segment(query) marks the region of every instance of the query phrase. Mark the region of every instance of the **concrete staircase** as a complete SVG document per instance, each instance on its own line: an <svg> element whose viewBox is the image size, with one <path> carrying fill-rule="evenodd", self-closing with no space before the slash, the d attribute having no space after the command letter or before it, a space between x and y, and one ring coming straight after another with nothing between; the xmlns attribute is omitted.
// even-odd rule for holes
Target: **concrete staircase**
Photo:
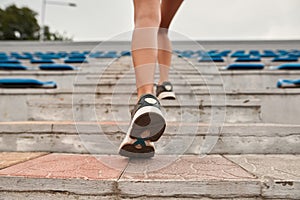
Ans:
<svg viewBox="0 0 300 200"><path fill-rule="evenodd" d="M299 105L300 89L276 89L276 81L280 78L299 78L300 71L275 71L268 68L272 65L266 60L262 61L268 66L264 71L226 71L221 68L233 61L229 58L222 64L203 63L199 64L191 59L195 66L175 56L170 76L177 96L177 101L161 101L168 125L165 133L156 146L158 154L151 160L134 160L121 157L117 154L118 147L126 132L130 120L129 112L136 101L134 75L132 69L130 57L122 57L106 67L109 59L93 60L88 64L76 65L81 70L74 72L47 72L39 70L23 71L0 71L0 77L21 77L34 78L45 81L54 79L58 84L58 89L0 89L1 100L0 110L0 199L151 199L300 199L300 132Z"/></svg>

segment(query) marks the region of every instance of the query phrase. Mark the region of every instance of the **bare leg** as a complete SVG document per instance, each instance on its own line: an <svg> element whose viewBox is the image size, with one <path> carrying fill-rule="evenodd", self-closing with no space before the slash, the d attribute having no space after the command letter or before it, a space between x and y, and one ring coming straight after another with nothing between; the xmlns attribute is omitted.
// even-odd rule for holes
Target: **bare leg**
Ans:
<svg viewBox="0 0 300 200"><path fill-rule="evenodd" d="M160 0L134 0L134 8L135 12L134 15L135 23L135 27L132 40L132 54L133 62L135 69L137 90L139 99L141 95L149 93L152 94L153 92L154 77L157 60L157 38L160 21L161 17L160 12Z"/></svg>
<svg viewBox="0 0 300 200"><path fill-rule="evenodd" d="M171 64L172 52L172 48L171 43L168 36L168 30L171 23L175 15L183 1L184 0L162 0L161 7L161 22L159 31L158 36L158 60L160 71L160 79L158 84L161 84L169 79L169 71Z"/></svg>

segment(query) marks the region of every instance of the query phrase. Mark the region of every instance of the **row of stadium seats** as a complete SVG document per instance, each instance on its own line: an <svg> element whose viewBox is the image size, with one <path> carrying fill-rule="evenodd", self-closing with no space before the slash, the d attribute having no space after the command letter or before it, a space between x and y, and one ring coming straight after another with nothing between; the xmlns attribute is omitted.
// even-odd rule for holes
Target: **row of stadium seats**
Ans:
<svg viewBox="0 0 300 200"><path fill-rule="evenodd" d="M41 70L77 70L77 68L71 65L65 64L43 64L39 66L40 71ZM27 70L32 69L34 68L30 68L21 64L10 64L12 63L6 64L1 64L0 62L0 70Z"/></svg>
<svg viewBox="0 0 300 200"><path fill-rule="evenodd" d="M233 63L224 68L224 69L229 70L260 70L264 69L265 65L261 63ZM39 66L40 71L41 70L77 70L78 68L68 64L55 64L49 63L51 64L43 64ZM0 63L0 70L26 70L33 69L33 70L36 68L31 68L23 65L21 64L4 63ZM300 63L286 63L281 65L270 68L270 69L277 70L300 70Z"/></svg>
<svg viewBox="0 0 300 200"><path fill-rule="evenodd" d="M230 50L222 50L224 51L212 50L207 52L202 50L194 51L190 50L182 51L176 50L174 51L178 56L183 57L189 58L198 57L217 57L215 58L222 57L243 58L249 58L253 57L258 58L283 58L287 57L294 58L299 58L300 56L300 50L279 50L275 51L271 50L265 50L261 52L257 50L251 50L247 52L244 50L239 50L232 53L232 51Z"/></svg>
<svg viewBox="0 0 300 200"><path fill-rule="evenodd" d="M233 54L231 50L225 50L221 51L215 50L208 51L198 50L199 51L188 50L182 51L178 50L174 50L174 53L181 57L191 58L196 57L205 58L209 57L217 59L217 58L228 57L237 58L242 61L255 60L263 58L274 58L274 61L281 61L282 58L285 61L296 61L300 56L300 50L279 50L275 51L271 50L265 50L261 52L257 50L251 50L247 52L244 50L240 50L233 52ZM130 56L132 52L128 51L120 51L122 52L114 51L106 51L108 52L100 51L93 52L87 51L81 52L77 51L73 51L69 53L65 52L34 52L36 53L25 52L21 53L13 52L9 55L4 52L0 52L0 60L19 59L23 59L34 60L37 58L40 60L65 59L84 59L88 57L95 58L117 58L123 56Z"/></svg>
<svg viewBox="0 0 300 200"><path fill-rule="evenodd" d="M48 81L44 82L39 80L34 79L16 78L3 78L1 79L0 80L0 88L38 88L49 89L53 89L57 88L57 86L56 82L52 81ZM280 79L279 81L278 79L277 86L279 88L300 88L300 79L292 80L284 79Z"/></svg>
<svg viewBox="0 0 300 200"><path fill-rule="evenodd" d="M199 62L225 62L224 58L220 56L210 56L212 57L207 56L203 56L198 59ZM271 58L271 62L298 62L298 57L287 56L284 56L280 57L276 57L272 59ZM239 57L234 61L237 62L260 62L262 61L261 57L254 57L249 56L245 57Z"/></svg>

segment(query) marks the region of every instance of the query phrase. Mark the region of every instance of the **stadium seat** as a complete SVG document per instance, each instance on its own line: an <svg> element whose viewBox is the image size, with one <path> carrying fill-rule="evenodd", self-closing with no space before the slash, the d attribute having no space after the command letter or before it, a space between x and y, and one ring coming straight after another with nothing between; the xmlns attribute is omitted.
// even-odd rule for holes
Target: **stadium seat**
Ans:
<svg viewBox="0 0 300 200"><path fill-rule="evenodd" d="M274 62L297 62L298 61L298 57L286 56L282 57L276 57L271 61Z"/></svg>
<svg viewBox="0 0 300 200"><path fill-rule="evenodd" d="M9 59L8 55L5 53L0 53L0 60L5 60Z"/></svg>
<svg viewBox="0 0 300 200"><path fill-rule="evenodd" d="M54 61L47 59L31 59L30 63L31 62L33 64L50 64L54 63Z"/></svg>
<svg viewBox="0 0 300 200"><path fill-rule="evenodd" d="M68 59L85 59L86 57L86 55L81 53L76 53L78 54L72 53L74 54L69 54L68 57Z"/></svg>
<svg viewBox="0 0 300 200"><path fill-rule="evenodd" d="M300 88L300 79L296 80L288 80L280 79L279 81L278 79L277 86L279 88Z"/></svg>
<svg viewBox="0 0 300 200"><path fill-rule="evenodd" d="M87 60L84 58L71 58L73 59L68 58L64 60L64 63L87 63Z"/></svg>
<svg viewBox="0 0 300 200"><path fill-rule="evenodd" d="M272 69L285 70L300 70L300 63L285 63L287 64L283 64Z"/></svg>
<svg viewBox="0 0 300 200"><path fill-rule="evenodd" d="M29 69L27 67L20 64L13 64L9 63L5 64L6 63L0 63L0 70L25 70Z"/></svg>
<svg viewBox="0 0 300 200"><path fill-rule="evenodd" d="M68 56L68 53L64 51L60 51L56 54L58 55L62 58L64 58Z"/></svg>
<svg viewBox="0 0 300 200"><path fill-rule="evenodd" d="M231 64L224 69L231 70L260 70L264 68L264 64L260 64L240 63L241 64L237 63L232 63L234 64Z"/></svg>
<svg viewBox="0 0 300 200"><path fill-rule="evenodd" d="M260 62L261 60L261 58L259 57L239 57L234 61L237 62Z"/></svg>
<svg viewBox="0 0 300 200"><path fill-rule="evenodd" d="M249 55L244 53L246 52L243 50L239 50L235 52L230 56L233 57L249 57Z"/></svg>
<svg viewBox="0 0 300 200"><path fill-rule="evenodd" d="M203 56L205 57L200 57L198 60L198 62L224 62L224 59L220 56L214 56L208 57L210 56Z"/></svg>
<svg viewBox="0 0 300 200"><path fill-rule="evenodd" d="M56 59L60 59L63 57L61 55L57 54L42 54L44 55L40 55L39 58L43 60L49 60Z"/></svg>
<svg viewBox="0 0 300 200"><path fill-rule="evenodd" d="M9 64L7 63L14 64L18 64L22 63L18 60L12 59L8 59L4 60L0 60L0 63Z"/></svg>
<svg viewBox="0 0 300 200"><path fill-rule="evenodd" d="M227 57L231 52L231 50L224 50L220 52L219 55L225 57Z"/></svg>
<svg viewBox="0 0 300 200"><path fill-rule="evenodd" d="M62 64L43 64L38 67L42 70L76 70L77 68L70 65Z"/></svg>
<svg viewBox="0 0 300 200"><path fill-rule="evenodd" d="M6 78L4 79L0 79L0 88L41 88L52 89L57 88L57 87L56 83L52 81L44 82L35 79L31 79L13 78Z"/></svg>
<svg viewBox="0 0 300 200"><path fill-rule="evenodd" d="M15 52L12 52L11 54L11 58L12 57L16 59L28 59L28 60L33 58L33 56L32 55L28 53L24 54L20 54Z"/></svg>
<svg viewBox="0 0 300 200"><path fill-rule="evenodd" d="M256 50L250 50L249 54L256 57L260 57L260 51Z"/></svg>
<svg viewBox="0 0 300 200"><path fill-rule="evenodd" d="M110 52L109 52L99 55L96 57L94 58L117 58L120 56L116 53Z"/></svg>
<svg viewBox="0 0 300 200"><path fill-rule="evenodd" d="M121 56L131 56L131 51L122 51L121 54Z"/></svg>
<svg viewBox="0 0 300 200"><path fill-rule="evenodd" d="M276 57L280 56L273 51L271 50L265 50L264 49L263 54L259 55L262 57L266 57L267 58L272 57Z"/></svg>
<svg viewBox="0 0 300 200"><path fill-rule="evenodd" d="M184 50L186 51L182 51L179 55L178 53L178 57L191 58L194 56L195 52L191 50Z"/></svg>

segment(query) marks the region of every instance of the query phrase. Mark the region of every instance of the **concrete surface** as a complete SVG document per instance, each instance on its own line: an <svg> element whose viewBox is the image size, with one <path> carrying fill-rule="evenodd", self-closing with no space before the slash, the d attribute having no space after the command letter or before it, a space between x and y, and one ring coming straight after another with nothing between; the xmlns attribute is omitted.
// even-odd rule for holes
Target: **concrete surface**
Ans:
<svg viewBox="0 0 300 200"><path fill-rule="evenodd" d="M0 170L0 193L2 199L10 199L21 196L26 199L36 199L44 194L46 199L54 198L87 199L122 199L148 198L153 199L223 199L299 199L299 179L297 166L300 160L300 156L284 155L279 156L275 155L247 155L225 156L215 155L202 157L198 156L182 156L178 157L166 156L157 156L152 159L140 160L130 160L117 156L76 155L72 154L50 154L17 164L13 164L9 167ZM275 170L270 170L266 163L270 163ZM282 161L289 164L283 164Z"/></svg>

